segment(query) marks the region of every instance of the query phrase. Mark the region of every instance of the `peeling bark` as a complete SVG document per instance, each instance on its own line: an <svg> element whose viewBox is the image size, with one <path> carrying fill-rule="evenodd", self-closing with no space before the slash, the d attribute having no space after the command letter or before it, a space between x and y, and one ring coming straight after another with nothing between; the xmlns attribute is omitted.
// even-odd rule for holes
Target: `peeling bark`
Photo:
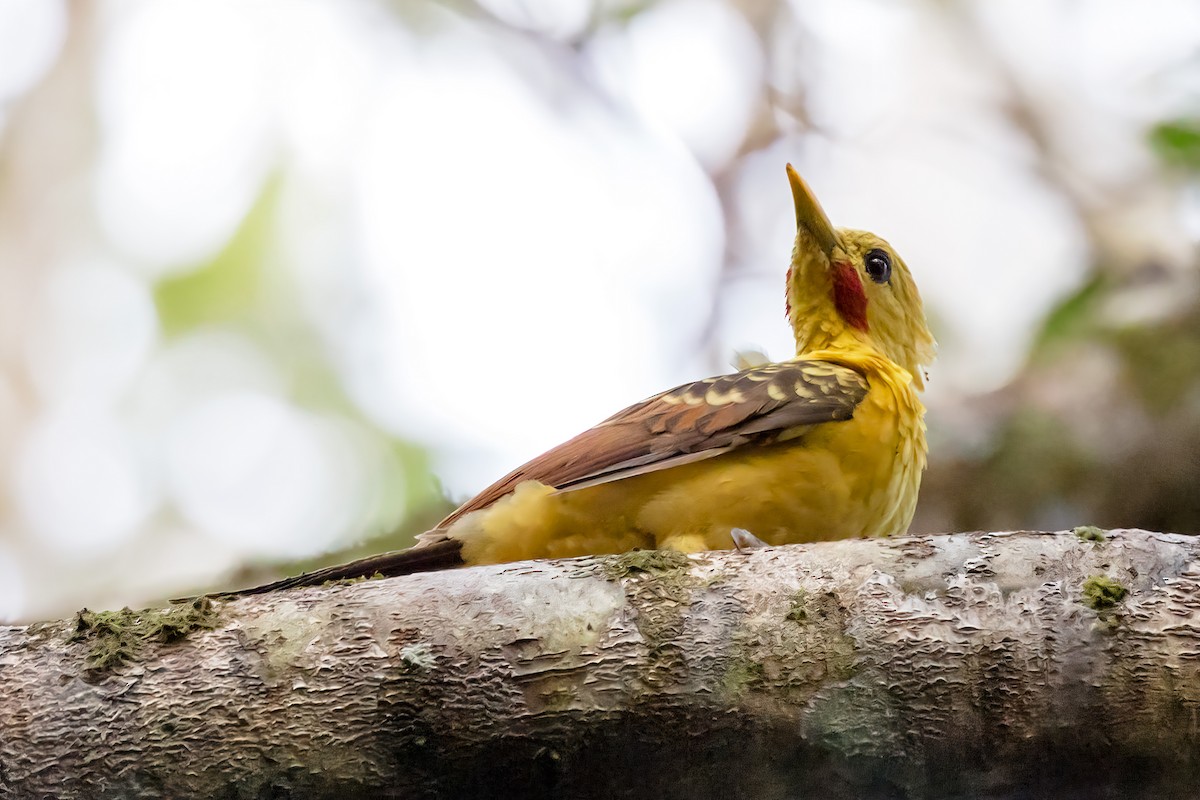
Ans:
<svg viewBox="0 0 1200 800"><path fill-rule="evenodd" d="M690 556L650 553L485 567L273 594L219 604L215 626L169 643L148 642L117 667L88 668L95 644L70 621L0 629L0 796L33 798L252 797L756 797L1180 797L1200 792L1200 539L1139 531L1115 531L1098 541L1071 533L981 533L850 541Z"/></svg>

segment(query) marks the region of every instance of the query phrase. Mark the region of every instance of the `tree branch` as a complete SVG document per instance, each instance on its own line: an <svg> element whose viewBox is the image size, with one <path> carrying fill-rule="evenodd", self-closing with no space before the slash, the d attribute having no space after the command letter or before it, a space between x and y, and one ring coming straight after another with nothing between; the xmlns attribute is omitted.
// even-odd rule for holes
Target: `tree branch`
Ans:
<svg viewBox="0 0 1200 800"><path fill-rule="evenodd" d="M172 612L82 616L74 620L0 630L0 792L6 797L689 797L951 797L1084 796L1191 796L1200 777L1200 543L1191 537L1135 531L1080 533L963 534L850 541L691 556L656 552L468 569L288 592Z"/></svg>

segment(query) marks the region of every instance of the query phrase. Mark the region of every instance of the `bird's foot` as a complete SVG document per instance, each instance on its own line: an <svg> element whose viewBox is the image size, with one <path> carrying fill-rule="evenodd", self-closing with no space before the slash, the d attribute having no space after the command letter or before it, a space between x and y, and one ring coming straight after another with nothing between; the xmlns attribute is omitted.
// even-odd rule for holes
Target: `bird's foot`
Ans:
<svg viewBox="0 0 1200 800"><path fill-rule="evenodd" d="M746 552L748 550L771 546L747 530L742 528L732 528L730 534L736 549L740 552Z"/></svg>

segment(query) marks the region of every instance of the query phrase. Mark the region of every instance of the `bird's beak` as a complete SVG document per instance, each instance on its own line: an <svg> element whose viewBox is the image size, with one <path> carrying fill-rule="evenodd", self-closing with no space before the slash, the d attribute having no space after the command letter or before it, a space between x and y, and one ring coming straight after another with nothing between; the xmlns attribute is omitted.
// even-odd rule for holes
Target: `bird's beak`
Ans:
<svg viewBox="0 0 1200 800"><path fill-rule="evenodd" d="M832 253L838 243L833 227L810 188L789 163L786 168L793 195L798 228L804 228L815 240L826 256L832 260Z"/></svg>

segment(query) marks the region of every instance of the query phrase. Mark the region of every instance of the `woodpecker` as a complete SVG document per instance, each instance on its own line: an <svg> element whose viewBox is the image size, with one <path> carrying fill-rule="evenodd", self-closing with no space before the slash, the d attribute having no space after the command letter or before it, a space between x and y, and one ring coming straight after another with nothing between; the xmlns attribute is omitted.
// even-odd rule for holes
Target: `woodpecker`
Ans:
<svg viewBox="0 0 1200 800"><path fill-rule="evenodd" d="M918 290L905 263L884 239L865 231L834 228L807 184L789 164L787 169L798 227L786 287L786 311L795 337L795 357L685 384L638 402L519 467L464 503L410 547L231 594L257 593L342 579L392 575L457 566L623 552L637 548L696 552L757 540L769 545L905 533L913 517L926 456L922 369L934 358L935 348Z"/></svg>

